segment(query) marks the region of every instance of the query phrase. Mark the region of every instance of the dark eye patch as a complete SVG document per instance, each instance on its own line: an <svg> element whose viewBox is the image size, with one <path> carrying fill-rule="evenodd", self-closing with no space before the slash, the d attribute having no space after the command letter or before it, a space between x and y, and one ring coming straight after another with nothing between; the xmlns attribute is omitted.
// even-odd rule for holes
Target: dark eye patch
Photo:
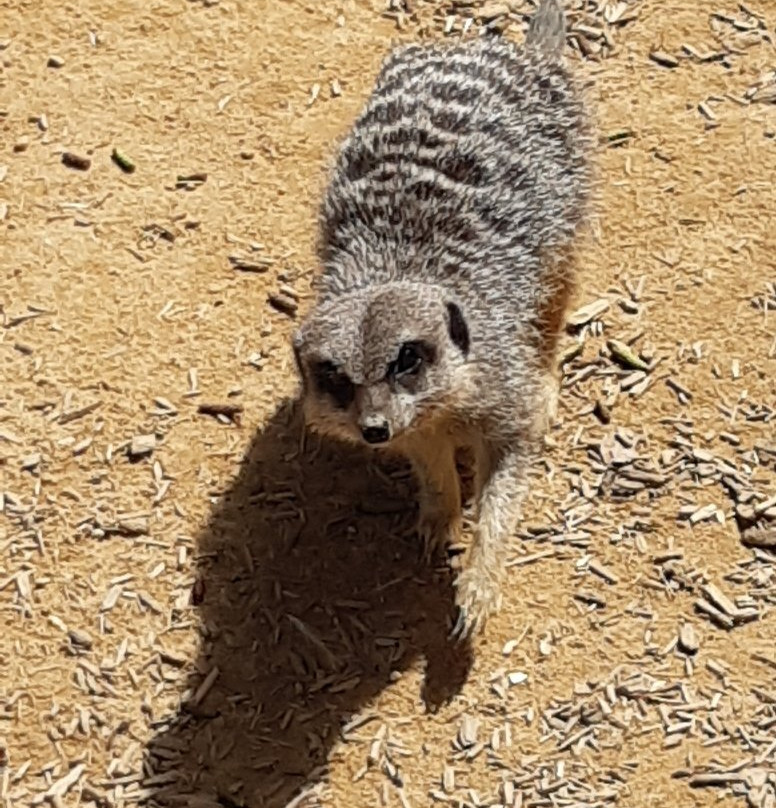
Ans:
<svg viewBox="0 0 776 808"><path fill-rule="evenodd" d="M436 358L434 347L426 342L419 340L406 342L401 347L397 359L389 365L388 375L395 378L416 375L421 369L424 363L432 363Z"/></svg>
<svg viewBox="0 0 776 808"><path fill-rule="evenodd" d="M345 409L354 401L355 389L354 384L347 375L341 371L331 361L322 361L314 364L311 369L314 383L320 393L331 397L339 408Z"/></svg>

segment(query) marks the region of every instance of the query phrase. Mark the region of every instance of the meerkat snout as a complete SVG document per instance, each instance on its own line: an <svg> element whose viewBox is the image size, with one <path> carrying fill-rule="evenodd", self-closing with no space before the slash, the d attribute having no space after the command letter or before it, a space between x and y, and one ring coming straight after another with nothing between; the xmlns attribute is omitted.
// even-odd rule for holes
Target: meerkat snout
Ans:
<svg viewBox="0 0 776 808"><path fill-rule="evenodd" d="M367 422L361 425L361 432L365 441L370 444L379 444L389 442L391 435L391 431L387 420L378 418L367 419Z"/></svg>
<svg viewBox="0 0 776 808"><path fill-rule="evenodd" d="M310 316L294 338L295 356L306 388L305 405L310 425L323 431L377 447L396 442L443 410L443 401L466 380L465 366L469 345L468 327L461 309L453 302L444 302L435 285L388 283L380 289L356 293L322 306Z"/></svg>

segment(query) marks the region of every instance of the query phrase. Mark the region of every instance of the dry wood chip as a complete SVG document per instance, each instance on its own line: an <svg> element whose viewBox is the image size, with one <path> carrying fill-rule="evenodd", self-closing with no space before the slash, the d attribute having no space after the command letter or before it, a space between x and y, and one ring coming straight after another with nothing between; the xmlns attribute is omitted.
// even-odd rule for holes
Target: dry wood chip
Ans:
<svg viewBox="0 0 776 808"><path fill-rule="evenodd" d="M47 791L33 798L31 803L34 807L47 801L52 802L56 799L65 795L81 778L86 768L86 764L80 763L75 766L63 777L52 784Z"/></svg>
<svg viewBox="0 0 776 808"><path fill-rule="evenodd" d="M153 434L146 434L133 437L128 448L128 453L131 459L139 459L151 454L154 450L156 446L156 436Z"/></svg>
<svg viewBox="0 0 776 808"><path fill-rule="evenodd" d="M161 604L157 601L148 593L145 591L141 590L137 592L137 596L140 602L156 614L161 614L165 611Z"/></svg>
<svg viewBox="0 0 776 808"><path fill-rule="evenodd" d="M184 175L178 175L176 181L176 188L183 190L191 190L205 183L208 177L207 173L203 172L195 172L195 173Z"/></svg>
<svg viewBox="0 0 776 808"><path fill-rule="evenodd" d="M584 345L580 342L574 342L561 350L558 359L558 365L561 367L580 355L584 349Z"/></svg>
<svg viewBox="0 0 776 808"><path fill-rule="evenodd" d="M586 590L581 590L575 593L574 597L581 602L602 609L606 607L606 600L596 593Z"/></svg>
<svg viewBox="0 0 776 808"><path fill-rule="evenodd" d="M246 272L264 274L273 265L274 261L268 257L246 257L239 255L230 255L228 259L235 270Z"/></svg>
<svg viewBox="0 0 776 808"><path fill-rule="evenodd" d="M767 513L776 506L776 495L771 497L758 503L754 507L754 511L755 515L759 516Z"/></svg>
<svg viewBox="0 0 776 808"><path fill-rule="evenodd" d="M476 744L480 725L480 720L474 716L467 714L463 716L457 737L459 747L464 749L472 747Z"/></svg>
<svg viewBox="0 0 776 808"><path fill-rule="evenodd" d="M192 706L198 706L206 697L212 688L220 673L220 669L214 665L193 695L190 702Z"/></svg>
<svg viewBox="0 0 776 808"><path fill-rule="evenodd" d="M547 657L552 653L553 647L551 639L548 635L541 638L538 643L538 649L541 656Z"/></svg>
<svg viewBox="0 0 776 808"><path fill-rule="evenodd" d="M23 471L33 471L41 464L41 453L32 453L22 458L20 466Z"/></svg>
<svg viewBox="0 0 776 808"><path fill-rule="evenodd" d="M207 415L214 417L220 420L225 419L233 422L239 425L240 421L240 417L244 410L243 405L235 403L223 402L206 402L198 405L198 412Z"/></svg>
<svg viewBox="0 0 776 808"><path fill-rule="evenodd" d="M123 591L123 584L114 584L107 592L100 606L100 612L108 611L115 607Z"/></svg>
<svg viewBox="0 0 776 808"><path fill-rule="evenodd" d="M106 533L113 533L124 536L130 537L134 537L148 534L150 530L149 516L142 514L129 514L125 515L119 515L115 525L107 526L103 528Z"/></svg>
<svg viewBox="0 0 776 808"><path fill-rule="evenodd" d="M18 594L24 600L29 600L32 595L32 587L30 583L31 572L24 570L18 572L14 577Z"/></svg>
<svg viewBox="0 0 776 808"><path fill-rule="evenodd" d="M591 559L587 566L588 570L601 578L609 584L617 584L619 580L618 576L617 576L595 560Z"/></svg>
<svg viewBox="0 0 776 808"><path fill-rule="evenodd" d="M314 630L299 618L291 614L287 614L286 617L309 642L320 652L327 667L331 668L335 667L337 663L337 659L326 644Z"/></svg>
<svg viewBox="0 0 776 808"><path fill-rule="evenodd" d="M82 454L91 446L93 442L93 438L89 436L74 444L71 451L72 451L73 456L78 456Z"/></svg>
<svg viewBox="0 0 776 808"><path fill-rule="evenodd" d="M93 640L90 634L82 629L68 629L68 638L73 645L81 647L87 650L91 649L93 645Z"/></svg>
<svg viewBox="0 0 776 808"><path fill-rule="evenodd" d="M713 504L711 504L695 509L689 514L688 518L691 524L695 524L713 518L717 512L717 506Z"/></svg>
<svg viewBox="0 0 776 808"><path fill-rule="evenodd" d="M702 585L701 591L710 602L723 613L731 617L737 615L739 611L733 602L713 583Z"/></svg>
<svg viewBox="0 0 776 808"><path fill-rule="evenodd" d="M721 611L705 599L697 599L695 602L695 608L706 614L718 625L727 629L732 629L734 624L732 618Z"/></svg>
<svg viewBox="0 0 776 808"><path fill-rule="evenodd" d="M520 685L525 684L528 680L528 674L522 671L515 671L507 673L507 680L510 686Z"/></svg>
<svg viewBox="0 0 776 808"><path fill-rule="evenodd" d="M556 549L550 549L519 557L506 562L506 567L524 566L546 558L554 557L558 554Z"/></svg>
<svg viewBox="0 0 776 808"><path fill-rule="evenodd" d="M748 547L758 548L772 550L776 549L776 526L768 528L762 525L755 525L743 531L741 535L741 540L744 545Z"/></svg>
<svg viewBox="0 0 776 808"><path fill-rule="evenodd" d="M652 50L649 55L651 60L663 67L674 68L679 65L679 61L676 57L661 50Z"/></svg>
<svg viewBox="0 0 776 808"><path fill-rule="evenodd" d="M667 386L675 392L680 403L685 404L692 400L693 396L691 392L672 377L668 376L665 380Z"/></svg>
<svg viewBox="0 0 776 808"><path fill-rule="evenodd" d="M609 300L602 298L585 305L576 310L569 315L567 319L567 325L573 328L580 327L592 321L597 319L609 308L610 304Z"/></svg>
<svg viewBox="0 0 776 808"><path fill-rule="evenodd" d="M290 296L280 293L269 293L267 297L269 304L278 311L290 317L295 317L298 310L298 301Z"/></svg>
<svg viewBox="0 0 776 808"><path fill-rule="evenodd" d="M84 417L97 409L101 406L102 402L98 400L77 409L64 411L58 416L57 421L60 424L66 424Z"/></svg>
<svg viewBox="0 0 776 808"><path fill-rule="evenodd" d="M501 2L489 2L482 6L478 11L478 15L481 20L486 23L490 22L498 18L509 14L510 10L509 4Z"/></svg>
<svg viewBox="0 0 776 808"><path fill-rule="evenodd" d="M697 653L699 646L697 635L693 626L686 622L681 626L678 638L678 644L681 650L690 655Z"/></svg>

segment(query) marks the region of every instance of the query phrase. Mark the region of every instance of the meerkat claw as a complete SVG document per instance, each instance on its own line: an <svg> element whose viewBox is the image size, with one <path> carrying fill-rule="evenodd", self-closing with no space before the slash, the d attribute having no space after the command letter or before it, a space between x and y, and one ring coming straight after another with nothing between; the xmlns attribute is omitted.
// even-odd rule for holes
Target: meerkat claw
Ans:
<svg viewBox="0 0 776 808"><path fill-rule="evenodd" d="M457 610L457 616L454 624L448 635L449 639L457 643L463 642L470 634L472 627L467 616L467 611L465 607L459 606Z"/></svg>
<svg viewBox="0 0 776 808"><path fill-rule="evenodd" d="M431 520L421 519L417 528L417 533L420 544L420 550L421 560L425 563L430 563L438 549L439 543L439 533L438 526Z"/></svg>

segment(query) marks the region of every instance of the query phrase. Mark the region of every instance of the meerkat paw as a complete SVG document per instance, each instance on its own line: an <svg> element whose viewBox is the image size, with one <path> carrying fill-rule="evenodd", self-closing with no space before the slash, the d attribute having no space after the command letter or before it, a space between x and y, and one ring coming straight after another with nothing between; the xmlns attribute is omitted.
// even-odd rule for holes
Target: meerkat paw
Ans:
<svg viewBox="0 0 776 808"><path fill-rule="evenodd" d="M458 610L457 618L450 635L455 641L462 641L479 633L483 628L488 618L499 609L501 600L500 589L497 583L487 571L474 567L465 570L459 575L455 583L456 591L456 602Z"/></svg>

